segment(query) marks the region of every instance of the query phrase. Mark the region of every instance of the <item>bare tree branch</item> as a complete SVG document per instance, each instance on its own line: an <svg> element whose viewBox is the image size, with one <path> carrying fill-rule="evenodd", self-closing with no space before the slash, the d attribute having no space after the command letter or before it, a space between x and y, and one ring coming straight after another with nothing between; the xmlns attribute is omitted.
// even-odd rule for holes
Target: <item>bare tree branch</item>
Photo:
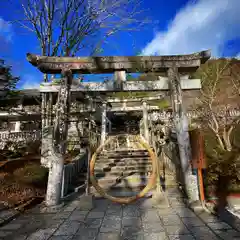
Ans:
<svg viewBox="0 0 240 240"><path fill-rule="evenodd" d="M23 16L24 19L13 21L19 23L20 26L29 31L35 33L41 47L41 55L54 56L61 56L65 55L74 56L83 48L90 48L91 53L94 53L96 48L109 37L120 31L133 31L141 28L146 24L151 22L141 15L146 10L141 7L142 2L138 0L62 0L18 0L21 4Z"/></svg>

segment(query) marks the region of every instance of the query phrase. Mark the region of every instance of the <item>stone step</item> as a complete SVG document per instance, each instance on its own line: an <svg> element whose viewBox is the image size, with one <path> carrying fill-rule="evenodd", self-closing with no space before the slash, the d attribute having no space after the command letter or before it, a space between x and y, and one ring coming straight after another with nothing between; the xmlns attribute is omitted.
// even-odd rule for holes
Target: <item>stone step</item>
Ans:
<svg viewBox="0 0 240 240"><path fill-rule="evenodd" d="M97 166L95 167L95 171L96 173L105 171L116 172L116 173L128 171L137 171L135 172L140 171L140 172L145 171L150 171L152 170L152 166L150 165L146 165L146 164L144 165L132 165L134 166L130 165L120 166L107 167L103 167Z"/></svg>
<svg viewBox="0 0 240 240"><path fill-rule="evenodd" d="M124 175L128 175L135 174L145 175L149 172L151 173L152 168L147 168L149 169L145 168L147 169L143 169L127 170L123 170L121 171L117 169L114 169L108 172L100 171L95 171L95 176L99 177L103 176L102 177L106 176L106 173L110 175L117 176L121 176L122 173L124 173Z"/></svg>
<svg viewBox="0 0 240 240"><path fill-rule="evenodd" d="M127 154L129 155L115 154L117 155L111 154L112 155L108 154L110 155L98 155L96 159L115 159L130 158L128 159L137 158L149 158L149 154Z"/></svg>
<svg viewBox="0 0 240 240"><path fill-rule="evenodd" d="M127 160L119 161L115 163L117 167L118 166L123 166L127 164L128 165L135 165L133 166L137 165L141 165L150 164L150 165L152 164L151 160L147 159L143 160L145 159L137 160L133 159L131 160Z"/></svg>
<svg viewBox="0 0 240 240"><path fill-rule="evenodd" d="M136 191L123 191L113 190L109 190L111 191L106 192L110 195L114 197L130 197L135 196L140 192ZM95 192L91 192L95 198L103 198L96 190ZM147 193L145 197L151 197L152 193L152 191L148 192L150 193Z"/></svg>
<svg viewBox="0 0 240 240"><path fill-rule="evenodd" d="M104 176L96 176L95 174L95 177L100 185L103 186L113 185L115 184L117 185L123 183L121 182L126 182L129 184L138 185L144 182L147 182L150 176L150 174L140 174L136 173L128 176L115 176L108 173L105 173ZM168 185L173 182L176 182L176 177L172 174L166 174L165 177L165 181L166 185ZM84 182L86 178L86 176L79 176L79 181L83 181Z"/></svg>
<svg viewBox="0 0 240 240"><path fill-rule="evenodd" d="M99 154L115 154L120 153L124 154L137 153L147 153L149 152L145 149L117 149L115 150L109 150L103 151Z"/></svg>
<svg viewBox="0 0 240 240"><path fill-rule="evenodd" d="M98 159L96 160L96 164L98 163L109 164L107 163L111 164L114 163L118 163L122 164L121 163L125 164L125 162L130 163L137 163L150 162L152 161L148 158L122 158L116 159L112 158L114 159Z"/></svg>
<svg viewBox="0 0 240 240"><path fill-rule="evenodd" d="M136 186L133 185L129 186L119 186L113 187L103 188L106 193L112 196L122 196L122 197L131 195L133 196L139 193L146 185L140 186ZM94 187L91 187L91 190L90 190L93 195L96 196L100 197L101 196ZM178 186L175 182L175 184L170 184L166 185L166 189L172 189L177 187ZM155 191L155 187L150 191L151 193L154 189Z"/></svg>
<svg viewBox="0 0 240 240"><path fill-rule="evenodd" d="M120 163L116 162L110 162L108 163L96 163L95 165L95 169L98 168L108 168L106 169L111 168L117 166L132 166L136 167L141 166L149 166L153 164L150 162L133 163L123 162Z"/></svg>
<svg viewBox="0 0 240 240"><path fill-rule="evenodd" d="M121 169L127 167L129 167L131 169L135 169L141 167L139 168L150 167L152 166L151 162L145 162L132 164L127 162L128 163L124 163L124 162L120 164L116 163L108 163L110 164L103 163L99 163L95 165L95 170L110 171L112 169L117 168Z"/></svg>

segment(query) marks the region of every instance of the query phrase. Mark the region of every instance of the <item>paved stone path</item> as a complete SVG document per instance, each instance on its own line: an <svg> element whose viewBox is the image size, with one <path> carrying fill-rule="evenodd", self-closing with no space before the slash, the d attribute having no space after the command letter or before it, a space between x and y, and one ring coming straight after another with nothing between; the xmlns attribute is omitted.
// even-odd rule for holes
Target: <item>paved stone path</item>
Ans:
<svg viewBox="0 0 240 240"><path fill-rule="evenodd" d="M177 239L185 240L196 239L201 239L205 240L212 239L240 239L240 226L234 229L228 224L205 212L196 215L190 209L186 208L178 194L170 193L169 199L171 206L170 208L153 208L151 199L142 199L135 203L130 205L119 205L103 199L95 200L95 207L90 211L82 211L79 207L79 199L74 200L60 210L52 213L40 213L39 207L36 207L30 211L20 216L8 224L0 228L0 239L8 240L96 240L120 240L124 239L139 240L161 240L166 239L170 240Z"/></svg>

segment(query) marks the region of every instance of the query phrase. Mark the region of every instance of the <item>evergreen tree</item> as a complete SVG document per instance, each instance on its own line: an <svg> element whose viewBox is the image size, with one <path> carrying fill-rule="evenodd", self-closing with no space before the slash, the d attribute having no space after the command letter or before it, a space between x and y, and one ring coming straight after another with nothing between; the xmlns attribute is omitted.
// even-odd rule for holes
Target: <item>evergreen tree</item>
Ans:
<svg viewBox="0 0 240 240"><path fill-rule="evenodd" d="M16 85L20 78L12 75L12 66L10 66L6 65L4 60L0 59L0 92L1 92L0 96L3 97L3 96L6 97L10 95L12 95L17 93L16 89Z"/></svg>

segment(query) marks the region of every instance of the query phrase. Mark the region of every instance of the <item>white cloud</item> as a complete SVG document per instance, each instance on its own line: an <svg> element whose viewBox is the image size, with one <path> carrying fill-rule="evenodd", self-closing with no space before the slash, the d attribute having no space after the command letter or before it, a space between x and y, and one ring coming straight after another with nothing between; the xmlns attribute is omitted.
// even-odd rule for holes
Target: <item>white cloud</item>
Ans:
<svg viewBox="0 0 240 240"><path fill-rule="evenodd" d="M226 41L239 37L240 37L240 0L200 0L189 4L178 12L172 22L170 23L166 32L158 32L153 39L142 51L143 55L156 55L186 54L211 48L213 56L219 56Z"/></svg>
<svg viewBox="0 0 240 240"><path fill-rule="evenodd" d="M33 76L28 74L25 74L22 78L24 82L21 86L21 89L38 89L40 87L40 83L35 80L37 79Z"/></svg>
<svg viewBox="0 0 240 240"><path fill-rule="evenodd" d="M13 32L12 24L0 17L0 36L3 36L7 41L11 41L12 40Z"/></svg>

